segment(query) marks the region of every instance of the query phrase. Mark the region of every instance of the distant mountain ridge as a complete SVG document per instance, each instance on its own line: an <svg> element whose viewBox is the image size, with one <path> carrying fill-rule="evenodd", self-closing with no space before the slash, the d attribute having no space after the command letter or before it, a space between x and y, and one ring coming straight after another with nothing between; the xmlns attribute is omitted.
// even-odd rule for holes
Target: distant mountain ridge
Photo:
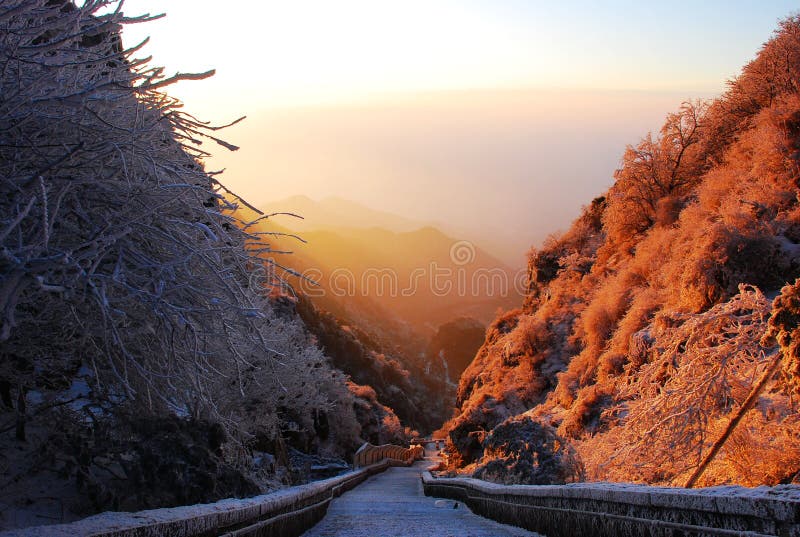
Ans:
<svg viewBox="0 0 800 537"><path fill-rule="evenodd" d="M289 237L275 237L273 246L276 250L292 252L273 256L279 264L288 266L318 283L319 287L303 282L297 282L319 305L333 312L340 308L351 311L347 316L356 321L358 316L352 310L362 309L366 300L386 311L386 316L398 318L424 333L432 334L440 324L461 316L473 317L485 323L493 318L498 308L511 308L521 297L517 275L505 264L471 243L454 239L434 228L427 227L407 232L395 232L380 228L334 228L303 232L270 223L269 230L300 235L305 243ZM465 262L453 258L458 248L468 257Z"/></svg>
<svg viewBox="0 0 800 537"><path fill-rule="evenodd" d="M421 222L392 213L373 209L362 204L338 197L328 197L318 201L304 195L296 195L285 199L261 204L260 209L267 213L293 213L303 218L294 218L290 216L279 216L275 219L282 225L296 231L303 231L333 228L370 228L375 227L397 232L411 231L434 224L430 222Z"/></svg>
<svg viewBox="0 0 800 537"><path fill-rule="evenodd" d="M455 400L455 381L464 367L462 355L473 356L482 341L483 327L498 311L512 306L521 299L514 272L504 263L468 241L455 239L438 228L334 198L317 202L301 195L261 208L268 213L302 213L303 220L277 214L260 222L252 231L270 234L273 253L263 254L279 265L288 267L303 276L286 275L299 299L298 312L333 362L356 382L374 387L379 402L391 406L405 423L427 432L447 418ZM481 335L454 343L444 337L432 346L430 341L442 325L452 324L455 319L461 319L448 333L458 331L462 325Z"/></svg>
<svg viewBox="0 0 800 537"><path fill-rule="evenodd" d="M317 200L301 193L276 201L267 201L256 205L267 214L278 213L270 220L274 223L297 232L355 229L363 230L376 228L399 233L416 231L425 228L435 229L450 237L463 237L480 246L494 257L515 269L522 268L524 256L514 248L510 249L505 237L497 237L487 230L477 233L468 233L453 227L447 222L409 218L390 211L377 210L362 203L334 196ZM289 213L299 216L299 218L283 213Z"/></svg>
<svg viewBox="0 0 800 537"><path fill-rule="evenodd" d="M463 316L475 318L486 324L495 316L497 308L512 308L522 295L518 275L505 263L470 241L453 237L435 226L387 212L375 210L356 202L334 197L317 201L302 194L260 206L266 214L275 214L264 223L263 230L300 236L302 242L288 236L275 236L271 244L276 251L291 252L291 256L276 253L275 258L280 265L289 266L320 284L318 289L301 281L295 282L306 291L317 305L353 322L366 321L363 315L368 310L373 324L389 319L407 323L416 331L431 336L441 324ZM303 218L296 218L282 213L293 213Z"/></svg>

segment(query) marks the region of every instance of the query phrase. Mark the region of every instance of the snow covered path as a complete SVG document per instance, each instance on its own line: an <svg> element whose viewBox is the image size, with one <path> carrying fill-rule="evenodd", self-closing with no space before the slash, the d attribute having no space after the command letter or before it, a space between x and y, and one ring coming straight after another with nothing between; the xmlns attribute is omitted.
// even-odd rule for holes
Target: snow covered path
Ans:
<svg viewBox="0 0 800 537"><path fill-rule="evenodd" d="M431 460L417 461L412 467L394 467L372 477L354 489L333 500L324 519L313 528L305 533L303 537L509 537L535 537L539 535L519 528L500 524L474 514L464 505L459 502L455 510L453 500L445 500L424 496L420 475L431 464Z"/></svg>

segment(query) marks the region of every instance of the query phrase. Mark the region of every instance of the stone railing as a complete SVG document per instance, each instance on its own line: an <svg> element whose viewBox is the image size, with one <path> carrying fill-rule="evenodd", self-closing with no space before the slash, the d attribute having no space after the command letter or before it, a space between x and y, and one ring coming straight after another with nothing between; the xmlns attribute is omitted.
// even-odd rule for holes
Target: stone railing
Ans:
<svg viewBox="0 0 800 537"><path fill-rule="evenodd" d="M209 537L213 536L236 537L286 537L299 536L323 518L331 500L358 485L370 476L383 471L388 467L405 463L387 459L332 478L281 490L268 494L245 499L227 499L211 504L157 509L132 513L102 513L74 523L28 528L0 533L2 537L180 537Z"/></svg>
<svg viewBox="0 0 800 537"><path fill-rule="evenodd" d="M425 438L425 437L421 438L417 437L410 440L411 444L416 444L420 445L424 447L432 447L438 450L439 449L444 446L445 440L443 439L434 439L429 437Z"/></svg>
<svg viewBox="0 0 800 537"><path fill-rule="evenodd" d="M425 495L454 499L465 503L475 513L500 522L525 528L551 537L592 536L738 536L742 537L785 536L800 536L800 487L790 485L749 489L741 487L716 487L705 489L679 489L603 483L585 483L560 486L500 485L470 478L436 478L424 471L422 478Z"/></svg>
<svg viewBox="0 0 800 537"><path fill-rule="evenodd" d="M354 455L354 467L357 468L370 465L386 459L408 464L423 457L424 453L424 448L419 445L413 445L409 448L402 447L389 444L379 446L375 446L366 442Z"/></svg>

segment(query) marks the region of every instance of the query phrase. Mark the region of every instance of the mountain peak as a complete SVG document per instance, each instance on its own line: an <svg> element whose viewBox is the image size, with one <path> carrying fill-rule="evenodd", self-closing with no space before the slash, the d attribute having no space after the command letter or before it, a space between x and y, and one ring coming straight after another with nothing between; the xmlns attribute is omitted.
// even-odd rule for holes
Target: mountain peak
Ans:
<svg viewBox="0 0 800 537"><path fill-rule="evenodd" d="M326 197L318 201L302 194L297 194L284 199L263 204L261 208L266 212L291 212L302 216L303 220L292 220L283 224L295 231L305 231L332 228L366 228L377 227L396 232L403 232L415 230L425 226L425 223L393 213L373 209L361 203L336 196Z"/></svg>

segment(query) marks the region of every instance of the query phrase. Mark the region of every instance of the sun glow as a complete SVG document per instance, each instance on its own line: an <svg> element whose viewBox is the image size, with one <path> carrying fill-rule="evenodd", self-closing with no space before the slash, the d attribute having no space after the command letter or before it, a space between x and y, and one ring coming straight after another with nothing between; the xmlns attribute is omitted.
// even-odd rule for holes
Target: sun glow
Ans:
<svg viewBox="0 0 800 537"><path fill-rule="evenodd" d="M129 46L151 34L150 52L169 70L204 70L217 67L217 81L198 85L185 84L177 92L187 99L200 98L241 107L242 101L255 102L264 107L358 99L388 92L399 93L422 90L519 84L523 46L521 37L456 2L430 2L415 0L392 4L354 0L333 3L315 2L243 2L245 9L220 9L218 2L178 0L168 3L144 0L126 2L126 11L134 13L167 11L167 18L152 23L126 28L125 39Z"/></svg>
<svg viewBox="0 0 800 537"><path fill-rule="evenodd" d="M182 82L169 89L193 115L220 125L246 114L249 119L224 132L224 138L242 147L234 154L211 146L210 169L226 169L225 180L233 190L257 204L301 193L316 198L339 196L425 221L444 221L476 238L513 236L520 241L499 248L519 262L522 253L552 230L568 225L587 195L596 195L608 186L625 145L650 130L657 129L665 113L678 107L683 99L715 96L772 31L776 19L792 9L781 2L749 9L723 9L719 2L694 5L678 0L667 5L611 0L601 9L590 0L574 0L564 5L546 2L455 0L346 0L331 2L236 1L226 4L204 0L127 0L123 6L128 15L166 12L166 18L125 28L124 41L128 47L152 36L142 54L153 54L155 65L165 65L165 73L217 70L216 76L202 82ZM497 215L494 230L472 215L482 212ZM507 192L515 192L516 203L508 205ZM582 159L571 156L581 146Z"/></svg>
<svg viewBox="0 0 800 537"><path fill-rule="evenodd" d="M151 34L153 40L146 50L169 72L217 68L217 77L204 84L182 84L173 92L190 105L216 109L267 107L360 101L377 96L435 90L524 87L551 88L718 92L770 32L778 18L793 8L791 2L781 0L765 9L734 10L713 1L699 5L679 0L668 5L612 0L601 9L591 0L574 0L563 5L544 2L423 1L345 0L334 2L299 1L295 2L242 0L225 4L208 0L128 0L123 7L127 15L167 12L165 19L126 28L124 39L129 46Z"/></svg>

